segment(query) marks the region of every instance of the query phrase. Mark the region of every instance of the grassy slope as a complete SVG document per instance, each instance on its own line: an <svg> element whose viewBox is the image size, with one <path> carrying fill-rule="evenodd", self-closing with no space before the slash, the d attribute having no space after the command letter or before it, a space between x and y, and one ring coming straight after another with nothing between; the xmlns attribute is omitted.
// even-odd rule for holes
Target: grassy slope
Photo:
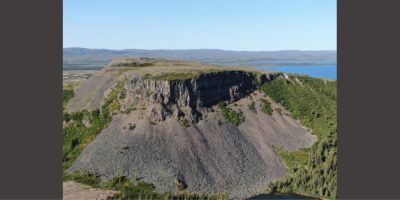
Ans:
<svg viewBox="0 0 400 200"><path fill-rule="evenodd" d="M203 74L220 72L224 71L228 71L228 69L220 68L222 69L216 68L210 68L200 69L202 68L196 69L190 70L191 69L186 69L182 67L183 70L181 71L173 72L168 72L156 75L152 75L148 73L144 75L145 80L146 79L161 80L171 80L169 81L176 80L185 80L198 78L199 76ZM183 71L184 70L189 70L191 71Z"/></svg>
<svg viewBox="0 0 400 200"><path fill-rule="evenodd" d="M88 174L77 172L72 174L68 174L64 173L64 177L63 177L65 181L69 180L81 183L96 188L108 190L114 190L119 192L117 199L124 199L128 200L135 199L163 199L167 200L171 199L176 200L182 200L186 199L197 200L224 200L228 198L227 194L195 194L187 192L183 190L179 192L174 194L167 192L163 193L159 193L155 192L155 186L152 184L137 180L131 181L122 176L114 178L108 181L101 182L100 178L93 174Z"/></svg>
<svg viewBox="0 0 400 200"><path fill-rule="evenodd" d="M74 91L71 89L63 89L63 107L64 109L70 99L74 96Z"/></svg>
<svg viewBox="0 0 400 200"><path fill-rule="evenodd" d="M119 105L117 101L123 86L123 82L120 82L107 97L103 106L101 110L96 110L89 112L85 110L79 112L71 113L64 113L64 122L65 123L63 130L64 135L63 152L63 166L65 170L70 167L75 159L78 157L81 152L88 144L94 140L97 135L105 128L107 127L112 118L112 111L119 109ZM65 95L70 93L64 93L64 100L66 99ZM91 125L87 127L85 124L85 122ZM73 96L66 95L70 98Z"/></svg>
<svg viewBox="0 0 400 200"><path fill-rule="evenodd" d="M280 181L271 183L268 188L272 191L289 192L296 192L312 196L332 199L336 198L336 171L337 167L336 160L337 153L336 146L337 135L336 122L336 82L324 82L323 80L306 77L296 76L290 76L291 82L282 78L265 84L260 89L278 102L287 109L293 113L294 117L300 120L302 124L311 129L313 134L318 137L318 141L310 149L302 150L295 152L288 152L278 149L278 153L283 157L289 169L286 177ZM295 82L296 77L301 83Z"/></svg>

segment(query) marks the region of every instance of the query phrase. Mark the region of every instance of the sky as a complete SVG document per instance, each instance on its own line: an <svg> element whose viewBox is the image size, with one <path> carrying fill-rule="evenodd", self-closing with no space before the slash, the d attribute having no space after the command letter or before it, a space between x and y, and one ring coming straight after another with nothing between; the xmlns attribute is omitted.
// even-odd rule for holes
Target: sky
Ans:
<svg viewBox="0 0 400 200"><path fill-rule="evenodd" d="M64 0L63 11L63 48L70 47L96 48L107 49L218 49L248 51L301 50L336 50L337 32L336 0Z"/></svg>

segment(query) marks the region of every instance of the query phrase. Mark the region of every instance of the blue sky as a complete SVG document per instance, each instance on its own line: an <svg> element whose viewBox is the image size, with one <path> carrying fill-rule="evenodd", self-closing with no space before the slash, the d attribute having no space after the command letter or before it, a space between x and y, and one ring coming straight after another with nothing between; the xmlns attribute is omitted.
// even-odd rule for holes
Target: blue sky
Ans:
<svg viewBox="0 0 400 200"><path fill-rule="evenodd" d="M336 50L336 0L64 0L64 12L63 39L64 47L74 47L120 49L216 49L256 51L265 50Z"/></svg>

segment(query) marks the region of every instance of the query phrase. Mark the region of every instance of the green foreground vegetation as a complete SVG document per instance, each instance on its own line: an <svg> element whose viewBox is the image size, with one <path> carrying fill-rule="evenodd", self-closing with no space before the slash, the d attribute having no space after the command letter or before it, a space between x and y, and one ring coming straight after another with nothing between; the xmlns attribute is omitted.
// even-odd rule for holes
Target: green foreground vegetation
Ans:
<svg viewBox="0 0 400 200"><path fill-rule="evenodd" d="M64 109L70 99L74 96L74 91L71 89L63 89L63 107Z"/></svg>
<svg viewBox="0 0 400 200"><path fill-rule="evenodd" d="M101 182L100 178L93 174L89 174L78 172L68 174L65 172L63 177L64 181L74 181L83 184L88 185L92 187L107 190L114 190L119 192L116 199L132 200L130 199L147 200L159 199L162 200L227 200L228 196L226 193L222 194L206 194L202 193L200 194L190 193L185 191L181 191L177 193L169 193L171 192L159 193L155 192L155 187L153 184L144 182L137 179L133 181L129 180L125 177L121 176L115 177L109 181L105 181Z"/></svg>
<svg viewBox="0 0 400 200"><path fill-rule="evenodd" d="M265 113L265 114L272 115L273 111L272 106L271 108L271 103L264 99L260 99L261 103L260 102L261 111Z"/></svg>
<svg viewBox="0 0 400 200"><path fill-rule="evenodd" d="M183 119L179 120L180 125L185 128L189 127L190 125L188 120L186 119Z"/></svg>
<svg viewBox="0 0 400 200"><path fill-rule="evenodd" d="M335 199L337 186L336 182L337 172L337 141L336 82L326 81L321 80L304 76L290 76L288 80L280 78L262 85L261 90L292 113L294 117L311 130L313 134L317 136L318 140L310 149L305 149L294 152L289 152L277 149L278 154L284 159L288 167L288 172L285 178L280 181L272 182L267 188L272 192L283 192L281 193L293 192L322 198ZM293 81L297 78L301 83Z"/></svg>
<svg viewBox="0 0 400 200"><path fill-rule="evenodd" d="M230 123L236 126L237 126L245 120L244 117L241 112L237 112L232 109L228 107L227 107L225 103L220 102L218 105L218 107L220 110L225 119L226 120Z"/></svg>
<svg viewBox="0 0 400 200"><path fill-rule="evenodd" d="M104 104L101 110L88 111L84 110L79 112L71 113L64 112L64 123L63 132L64 136L63 149L63 166L65 170L70 167L75 159L79 156L83 149L90 143L91 143L100 132L107 127L112 118L112 113L120 108L118 101L118 99L121 94L123 84L123 80L122 82L118 83L114 89L110 93L106 99ZM68 99L73 96L68 93L64 95L64 102L67 95Z"/></svg>
<svg viewBox="0 0 400 200"><path fill-rule="evenodd" d="M256 112L255 102L253 101L251 101L248 105L248 109L254 112Z"/></svg>

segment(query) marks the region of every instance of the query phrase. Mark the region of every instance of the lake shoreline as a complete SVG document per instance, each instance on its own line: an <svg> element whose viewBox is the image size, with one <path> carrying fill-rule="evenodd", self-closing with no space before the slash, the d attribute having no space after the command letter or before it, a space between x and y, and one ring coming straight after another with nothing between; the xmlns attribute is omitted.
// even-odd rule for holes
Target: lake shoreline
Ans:
<svg viewBox="0 0 400 200"><path fill-rule="evenodd" d="M272 67L260 66L253 67L253 69L260 70L260 71L279 72L289 73L290 74L305 75L316 78L331 80L336 81L337 79L337 65L327 65L325 66L276 66Z"/></svg>

